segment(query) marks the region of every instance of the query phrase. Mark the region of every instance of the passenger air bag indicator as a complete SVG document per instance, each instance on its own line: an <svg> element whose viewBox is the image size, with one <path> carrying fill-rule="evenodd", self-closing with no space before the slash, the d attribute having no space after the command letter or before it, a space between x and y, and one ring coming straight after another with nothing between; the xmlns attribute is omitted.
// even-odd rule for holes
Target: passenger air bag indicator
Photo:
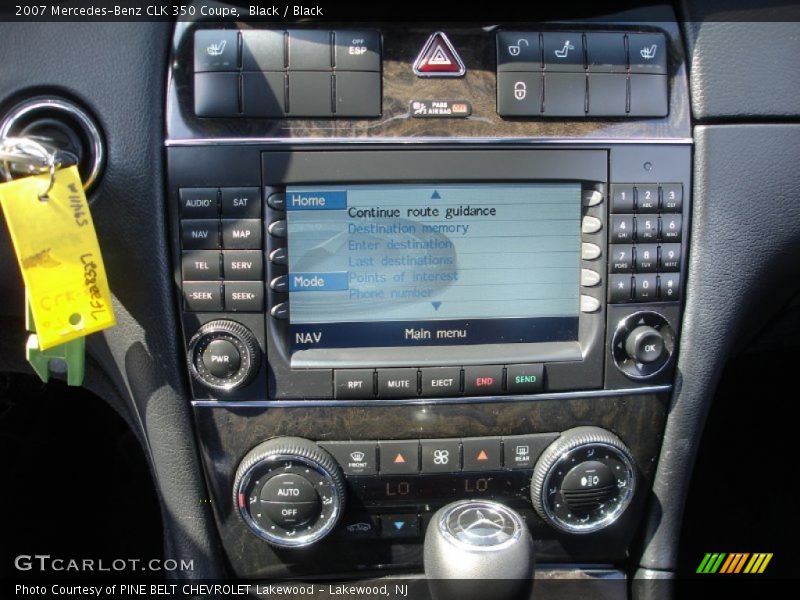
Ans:
<svg viewBox="0 0 800 600"><path fill-rule="evenodd" d="M410 102L410 113L412 117L419 118L435 118L439 117L448 118L465 118L471 115L472 111L472 107L469 102L462 100L455 101L441 100L415 100Z"/></svg>

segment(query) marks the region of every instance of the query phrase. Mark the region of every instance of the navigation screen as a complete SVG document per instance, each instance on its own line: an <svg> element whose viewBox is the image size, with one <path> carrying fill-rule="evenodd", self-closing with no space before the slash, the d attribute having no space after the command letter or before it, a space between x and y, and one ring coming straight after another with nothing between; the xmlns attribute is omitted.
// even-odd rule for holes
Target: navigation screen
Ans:
<svg viewBox="0 0 800 600"><path fill-rule="evenodd" d="M401 184L309 187L286 187L291 338L293 351L314 348L419 346L563 341L578 340L580 248L580 184L518 184L422 185Z"/></svg>

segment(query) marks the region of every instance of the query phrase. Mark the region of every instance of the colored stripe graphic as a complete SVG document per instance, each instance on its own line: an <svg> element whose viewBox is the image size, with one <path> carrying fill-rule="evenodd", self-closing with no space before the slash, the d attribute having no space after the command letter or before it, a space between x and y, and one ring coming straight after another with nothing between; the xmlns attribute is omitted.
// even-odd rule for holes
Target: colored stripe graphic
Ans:
<svg viewBox="0 0 800 600"><path fill-rule="evenodd" d="M750 574L763 573L773 556L773 553L706 553L700 564L697 568L696 573L709 574L734 574L743 573Z"/></svg>

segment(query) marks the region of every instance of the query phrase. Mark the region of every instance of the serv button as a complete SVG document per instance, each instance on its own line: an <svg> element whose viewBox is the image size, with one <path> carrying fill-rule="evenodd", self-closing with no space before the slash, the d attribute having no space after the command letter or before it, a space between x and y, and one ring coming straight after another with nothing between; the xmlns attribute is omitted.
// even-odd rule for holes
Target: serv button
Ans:
<svg viewBox="0 0 800 600"><path fill-rule="evenodd" d="M544 388L544 364L517 364L517 365L507 365L507 392L514 394L523 394L541 392Z"/></svg>

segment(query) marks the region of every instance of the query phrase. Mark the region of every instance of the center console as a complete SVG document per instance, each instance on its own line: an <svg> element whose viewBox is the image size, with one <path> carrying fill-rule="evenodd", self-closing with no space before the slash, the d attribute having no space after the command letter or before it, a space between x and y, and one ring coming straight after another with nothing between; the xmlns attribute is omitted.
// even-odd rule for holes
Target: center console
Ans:
<svg viewBox="0 0 800 600"><path fill-rule="evenodd" d="M196 423L217 522L232 570L241 577L345 576L380 568L419 569L423 537L434 512L454 500L494 500L517 511L532 537L538 562L616 564L628 557L648 496L672 383L680 328L691 203L689 127L685 67L676 23L601 22L460 26L381 24L276 28L267 23L179 23L175 34L168 100L167 181L175 274Z"/></svg>

